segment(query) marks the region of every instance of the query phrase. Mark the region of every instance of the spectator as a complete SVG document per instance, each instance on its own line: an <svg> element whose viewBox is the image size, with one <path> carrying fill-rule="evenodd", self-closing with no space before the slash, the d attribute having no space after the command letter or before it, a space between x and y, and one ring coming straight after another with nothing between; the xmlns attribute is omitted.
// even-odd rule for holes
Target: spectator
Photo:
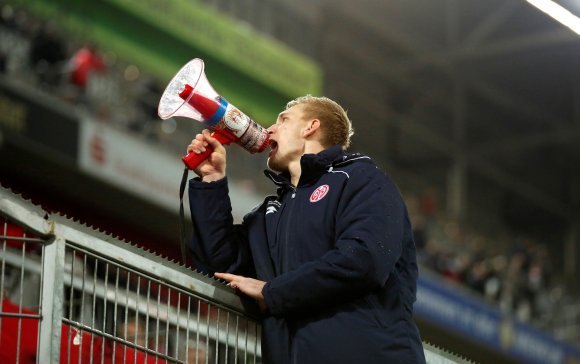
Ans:
<svg viewBox="0 0 580 364"><path fill-rule="evenodd" d="M205 343L201 342L197 342L190 340L187 346L186 362L189 364L200 364L208 362L211 362L210 354L207 349Z"/></svg>
<svg viewBox="0 0 580 364"><path fill-rule="evenodd" d="M63 65L66 59L66 52L64 44L58 35L55 28L51 24L45 23L38 27L31 41L30 52L30 65L35 71L41 86L47 86L53 88L59 84L61 75L63 70Z"/></svg>
<svg viewBox="0 0 580 364"><path fill-rule="evenodd" d="M118 328L116 335L118 337L142 347L147 348L147 341L146 324L142 319L138 318L128 318L126 323L122 323Z"/></svg>
<svg viewBox="0 0 580 364"><path fill-rule="evenodd" d="M92 72L97 71L105 71L105 64L102 58L97 51L96 45L92 43L88 43L80 48L72 57L70 61L70 76L71 82L79 91L83 95L86 89L89 78Z"/></svg>

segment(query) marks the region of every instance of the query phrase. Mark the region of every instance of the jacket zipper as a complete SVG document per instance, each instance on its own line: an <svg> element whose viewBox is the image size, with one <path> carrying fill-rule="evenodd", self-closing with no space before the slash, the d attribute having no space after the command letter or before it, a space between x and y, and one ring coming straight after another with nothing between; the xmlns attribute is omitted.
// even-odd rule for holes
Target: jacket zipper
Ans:
<svg viewBox="0 0 580 364"><path fill-rule="evenodd" d="M288 265L290 258L290 253L289 255L290 247L289 240L291 229L293 217L293 212L295 203L294 199L297 191L295 187L291 187L292 191L291 199L287 203L288 206L285 210L286 216L287 214L286 222L284 225L284 231L283 238L284 236L283 253L283 267L282 272L288 272Z"/></svg>

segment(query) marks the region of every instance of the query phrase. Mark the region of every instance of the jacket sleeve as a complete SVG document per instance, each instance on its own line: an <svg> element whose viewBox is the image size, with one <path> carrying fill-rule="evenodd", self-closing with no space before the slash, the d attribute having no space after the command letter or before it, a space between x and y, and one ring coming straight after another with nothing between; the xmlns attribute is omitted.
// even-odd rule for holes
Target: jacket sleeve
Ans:
<svg viewBox="0 0 580 364"><path fill-rule="evenodd" d="M295 270L281 275L267 283L263 290L265 300L271 314L283 316L304 310L311 311L346 301L365 295L376 289L385 285L402 253L402 245L406 215L404 204L396 186L376 167L367 165L362 170L351 173L339 202L336 217L336 240L334 248L316 260L306 263Z"/></svg>
<svg viewBox="0 0 580 364"><path fill-rule="evenodd" d="M218 181L207 183L196 178L189 181L189 198L191 215L193 227L193 235L191 247L195 268L210 275L216 272L226 272L253 277L255 274L248 245L247 230L244 224L236 225L233 221L227 178Z"/></svg>

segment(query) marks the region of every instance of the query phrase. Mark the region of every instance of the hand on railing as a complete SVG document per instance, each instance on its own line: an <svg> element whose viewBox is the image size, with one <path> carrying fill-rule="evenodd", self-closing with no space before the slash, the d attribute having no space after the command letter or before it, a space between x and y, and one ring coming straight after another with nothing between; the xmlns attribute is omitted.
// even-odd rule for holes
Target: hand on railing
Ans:
<svg viewBox="0 0 580 364"><path fill-rule="evenodd" d="M248 296L255 299L262 313L266 313L268 309L263 296L262 292L264 285L265 287L266 282L255 279L237 275L226 273L215 273L214 276L219 279L222 279L229 283L227 285L237 290L238 290Z"/></svg>

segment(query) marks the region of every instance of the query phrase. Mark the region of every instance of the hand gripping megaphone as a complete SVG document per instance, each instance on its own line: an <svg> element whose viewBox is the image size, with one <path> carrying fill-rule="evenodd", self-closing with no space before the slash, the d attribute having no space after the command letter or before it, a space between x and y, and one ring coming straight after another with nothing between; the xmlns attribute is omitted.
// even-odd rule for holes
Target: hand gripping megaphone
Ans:
<svg viewBox="0 0 580 364"><path fill-rule="evenodd" d="M204 64L203 60L196 58L187 63L173 78L166 88L159 102L158 113L161 119L167 119L176 116L186 117L202 123L213 131L212 136L225 145L235 142L251 153L258 153L264 151L269 144L270 140L267 130L258 124L218 94L209 83L204 72ZM213 150L209 145L204 153L196 154L192 152L182 158L185 165L192 170L211 155Z"/></svg>

